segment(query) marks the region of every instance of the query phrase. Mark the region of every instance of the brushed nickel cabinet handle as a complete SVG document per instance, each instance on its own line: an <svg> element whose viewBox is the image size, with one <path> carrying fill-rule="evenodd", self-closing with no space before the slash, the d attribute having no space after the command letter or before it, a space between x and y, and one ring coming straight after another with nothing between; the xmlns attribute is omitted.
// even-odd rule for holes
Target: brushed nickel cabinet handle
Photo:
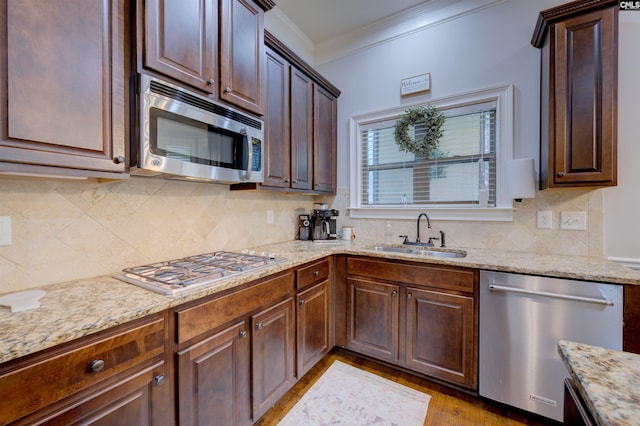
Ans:
<svg viewBox="0 0 640 426"><path fill-rule="evenodd" d="M125 162L126 160L124 156L116 156L113 161L117 164L121 164Z"/></svg>
<svg viewBox="0 0 640 426"><path fill-rule="evenodd" d="M241 338L245 338L247 335L247 331L244 331L244 330L240 332L239 335Z"/></svg>
<svg viewBox="0 0 640 426"><path fill-rule="evenodd" d="M314 277L317 277L319 274L319 270L318 272L317 270L313 272Z"/></svg>
<svg viewBox="0 0 640 426"><path fill-rule="evenodd" d="M156 385L159 386L163 385L165 382L165 376L163 375L156 375L154 379Z"/></svg>
<svg viewBox="0 0 640 426"><path fill-rule="evenodd" d="M228 85L224 90L225 93L230 93L232 90Z"/></svg>
<svg viewBox="0 0 640 426"><path fill-rule="evenodd" d="M213 85L215 84L215 80L212 78L208 80L207 83L209 85Z"/></svg>
<svg viewBox="0 0 640 426"><path fill-rule="evenodd" d="M412 294L410 293L407 294L407 299L410 299L412 296Z"/></svg>
<svg viewBox="0 0 640 426"><path fill-rule="evenodd" d="M397 291L393 290L391 295L393 296L391 297L396 297L397 295Z"/></svg>
<svg viewBox="0 0 640 426"><path fill-rule="evenodd" d="M263 328L263 324L259 322L257 323L256 323L255 327L258 331L259 330Z"/></svg>
<svg viewBox="0 0 640 426"><path fill-rule="evenodd" d="M305 300L304 299L300 299L299 303L300 305L304 305L305 304Z"/></svg>
<svg viewBox="0 0 640 426"><path fill-rule="evenodd" d="M565 173L563 172L558 172L557 175L557 177L561 177L560 178L565 176Z"/></svg>

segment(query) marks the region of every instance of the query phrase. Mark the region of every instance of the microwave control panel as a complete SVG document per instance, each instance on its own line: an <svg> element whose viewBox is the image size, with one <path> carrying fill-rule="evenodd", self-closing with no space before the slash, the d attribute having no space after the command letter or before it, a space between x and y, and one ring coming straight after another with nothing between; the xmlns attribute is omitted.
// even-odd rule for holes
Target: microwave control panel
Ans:
<svg viewBox="0 0 640 426"><path fill-rule="evenodd" d="M251 137L252 141L251 147L252 151L252 159L251 170L258 172L262 170L262 141L259 139Z"/></svg>

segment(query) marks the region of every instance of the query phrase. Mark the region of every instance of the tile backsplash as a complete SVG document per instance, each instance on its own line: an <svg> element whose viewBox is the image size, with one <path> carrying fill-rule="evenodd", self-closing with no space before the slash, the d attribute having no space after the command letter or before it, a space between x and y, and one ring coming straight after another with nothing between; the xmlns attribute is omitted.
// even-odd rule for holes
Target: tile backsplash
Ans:
<svg viewBox="0 0 640 426"><path fill-rule="evenodd" d="M445 231L447 247L487 248L499 250L532 252L562 255L603 256L603 201L602 190L584 189L555 189L543 191L536 191L535 199L524 199L521 203L514 202L514 218L512 222L448 221L432 221L431 236L437 237L439 229ZM339 225L352 225L356 227L357 238L373 242L383 242L386 221L377 219L352 219L348 218L349 194L348 189L342 188L335 197L325 197L330 206L340 210L341 218ZM564 230L559 229L560 215L561 211L586 211L586 231ZM391 220L394 242L401 243L400 235L408 235L411 240L416 238L416 220ZM536 224L537 211L552 211L552 229L537 229Z"/></svg>
<svg viewBox="0 0 640 426"><path fill-rule="evenodd" d="M237 250L249 247L292 240L296 236L297 215L313 209L313 196L281 194L251 191L230 191L226 185L136 177L127 181L103 184L97 183L0 179L0 216L10 216L12 224L12 246L0 246L0 294L75 279L114 273L125 267L222 249ZM267 225L267 210L274 210L274 224Z"/></svg>
<svg viewBox="0 0 640 426"><path fill-rule="evenodd" d="M321 197L317 200L310 196L249 191L230 191L226 185L210 184L139 177L132 177L127 181L104 184L81 182L43 181L0 179L0 216L11 216L13 241L11 246L0 246L0 294L76 279L114 273L125 267L223 249L232 250L292 240L296 237L297 215L311 211L314 201L323 201L340 210L338 225L354 225L359 240L383 242L386 220L355 220L348 217L349 191L345 188L340 189L335 197ZM589 256L603 256L602 191L573 189L536 192L536 198L515 203L514 222L475 222L433 221L433 236L441 229L446 231L448 247L470 247ZM587 231L561 231L558 225L561 211L585 211L587 215ZM392 220L393 235L405 234L415 239L415 220ZM553 230L536 229L536 211L552 211ZM267 225L267 210L274 210L274 224Z"/></svg>

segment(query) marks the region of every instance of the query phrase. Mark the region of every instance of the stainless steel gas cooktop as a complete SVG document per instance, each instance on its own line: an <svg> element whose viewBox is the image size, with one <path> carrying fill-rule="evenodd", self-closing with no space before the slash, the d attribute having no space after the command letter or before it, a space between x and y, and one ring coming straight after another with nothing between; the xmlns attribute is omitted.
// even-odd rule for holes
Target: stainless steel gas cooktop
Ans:
<svg viewBox="0 0 640 426"><path fill-rule="evenodd" d="M237 275L281 262L287 259L264 254L260 255L249 253L241 253L222 251L217 251L183 258L123 269L122 273L113 276L118 279L163 294L172 294L208 285L219 280Z"/></svg>

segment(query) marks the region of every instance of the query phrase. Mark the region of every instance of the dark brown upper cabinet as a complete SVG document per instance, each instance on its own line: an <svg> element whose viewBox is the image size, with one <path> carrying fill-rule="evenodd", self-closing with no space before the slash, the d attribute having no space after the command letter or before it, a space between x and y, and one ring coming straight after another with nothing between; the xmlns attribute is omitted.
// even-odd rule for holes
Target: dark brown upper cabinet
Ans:
<svg viewBox="0 0 640 426"><path fill-rule="evenodd" d="M128 132L127 86L129 70L129 25L129 2L124 0L69 0L54 2L44 2L36 0L12 0L0 2L0 171L22 175L72 177L125 178L126 136Z"/></svg>
<svg viewBox="0 0 640 426"><path fill-rule="evenodd" d="M617 78L618 56L618 1L604 0L580 0L540 12L531 44L541 49L541 114L540 189L567 187L597 187L617 185Z"/></svg>
<svg viewBox="0 0 640 426"><path fill-rule="evenodd" d="M340 91L270 33L265 30L265 70L264 74L265 108L265 179L263 184L237 184L231 186L231 190L256 189L282 191L311 194L336 194L337 102Z"/></svg>
<svg viewBox="0 0 640 426"><path fill-rule="evenodd" d="M144 45L143 60L144 66L209 93L214 94L217 83L218 68L217 64L218 26L218 6L215 0L192 1L176 0L146 0L144 10Z"/></svg>
<svg viewBox="0 0 640 426"><path fill-rule="evenodd" d="M262 1L242 0L188 0L138 0L138 46L138 70L151 70L198 89L213 97L258 115L263 114L264 33L264 11L273 6Z"/></svg>

